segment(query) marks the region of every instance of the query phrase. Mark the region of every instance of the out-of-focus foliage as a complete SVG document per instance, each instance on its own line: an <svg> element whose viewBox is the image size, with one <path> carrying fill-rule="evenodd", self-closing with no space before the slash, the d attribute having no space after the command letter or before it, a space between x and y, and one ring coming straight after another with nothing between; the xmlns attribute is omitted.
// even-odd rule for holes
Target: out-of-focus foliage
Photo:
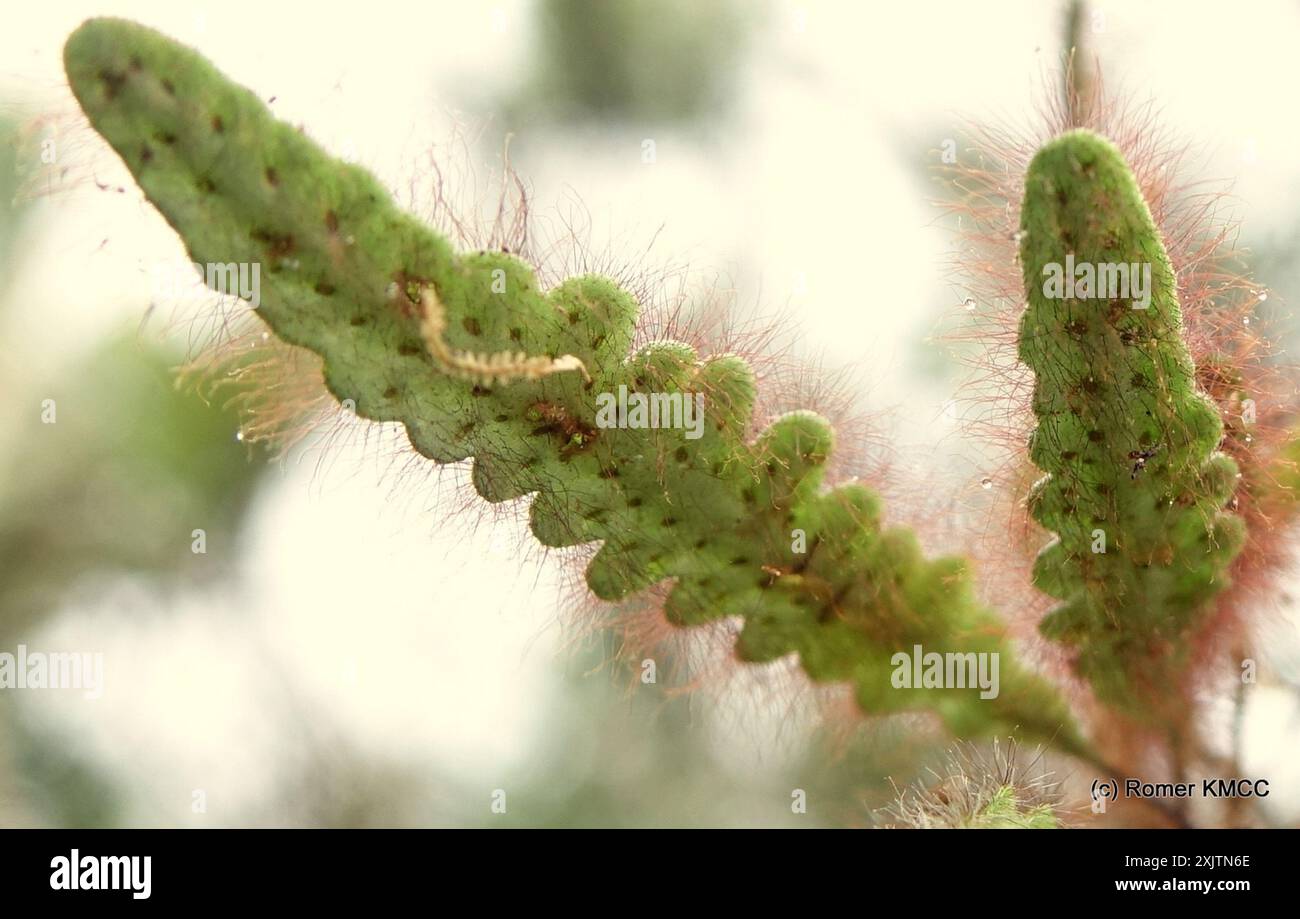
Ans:
<svg viewBox="0 0 1300 919"><path fill-rule="evenodd" d="M754 9L744 9L729 0L702 3L691 0L606 0L597 4L580 0L542 0L537 9L538 56L527 85L510 107L517 119L618 122L683 122L695 120L727 107L733 76L754 20Z"/></svg>
<svg viewBox="0 0 1300 919"><path fill-rule="evenodd" d="M119 335L98 345L75 369L37 378L28 374L31 362L0 362L0 390L20 407L18 424L0 434L0 651L28 641L69 595L69 589L90 579L140 573L156 584L192 582L228 569L231 542L264 466L250 461L249 449L234 440L235 415L173 385L172 370L180 355L131 335ZM117 823L118 799L111 781L92 760L20 717L12 693L0 697L0 732L7 750L0 762L0 823L106 826ZM23 242L32 207L19 194L22 177L38 152L18 125L0 122L0 318L22 307L7 291L22 266ZM196 555L191 549L194 529L204 529L210 553Z"/></svg>
<svg viewBox="0 0 1300 919"><path fill-rule="evenodd" d="M170 369L175 356L127 336L106 342L72 374L22 389L31 406L27 427L10 435L0 456L0 614L0 634L11 635L51 609L72 579L127 571L188 579L212 573L233 553L211 549L228 542L245 508L260 466L249 461L248 449L234 440L234 416L173 385ZM209 554L195 554L191 548L193 530L204 529ZM41 415L53 410L54 423L46 423Z"/></svg>
<svg viewBox="0 0 1300 919"><path fill-rule="evenodd" d="M17 126L8 121L0 120L0 303L3 303L3 290L12 273L11 260L11 250L26 209L17 197L21 164L30 152L23 143Z"/></svg>
<svg viewBox="0 0 1300 919"><path fill-rule="evenodd" d="M29 362L0 364L0 385L10 401L26 407L17 425L0 434L0 637L14 636L51 610L72 581L91 574L122 570L189 577L213 569L227 553L192 554L191 531L204 528L210 542L228 539L247 503L259 466L249 462L248 449L234 441L235 417L172 385L170 367L179 361L175 354L127 336L104 342L74 369L51 378L32 377ZM17 125L0 124L0 311L18 309L3 289L21 267L22 226L29 208L16 196L21 175L37 152Z"/></svg>
<svg viewBox="0 0 1300 919"><path fill-rule="evenodd" d="M293 762L282 778L276 801L291 826L647 827L824 826L868 823L867 810L857 798L866 794L883 804L895 794L865 731L851 746L835 750L827 740L815 739L801 755L759 774L744 775L726 767L712 747L715 735L696 700L639 680L640 668L616 657L617 637L608 631L589 640L569 661L561 703L548 720L548 738L526 764L474 785L408 761L385 760L357 748L330 725L328 716L318 711L287 711ZM916 776L919 745L890 736L884 756L904 750L890 765L895 776ZM492 811L493 791L503 792L504 813ZM807 812L794 807L797 788Z"/></svg>

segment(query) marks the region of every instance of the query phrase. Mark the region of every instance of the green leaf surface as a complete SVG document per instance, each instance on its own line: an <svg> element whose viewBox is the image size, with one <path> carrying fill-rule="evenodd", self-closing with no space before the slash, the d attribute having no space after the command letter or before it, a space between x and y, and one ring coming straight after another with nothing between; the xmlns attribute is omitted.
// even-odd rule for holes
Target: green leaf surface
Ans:
<svg viewBox="0 0 1300 919"><path fill-rule="evenodd" d="M1036 373L1033 407L1038 423L1030 443L1030 459L1048 475L1036 484L1030 499L1031 514L1056 537L1035 560L1035 584L1062 604L1042 622L1042 632L1077 649L1077 667L1105 701L1148 714L1152 698L1173 696L1190 633L1227 581L1227 569L1245 539L1242 521L1225 510L1237 483L1234 461L1218 451L1223 426L1214 404L1196 390L1193 363L1183 338L1175 275L1155 224L1130 170L1113 144L1087 131L1072 131L1045 145L1033 159L1026 179L1020 252L1028 301L1020 326L1019 356ZM1116 282L1064 291L1051 282L1071 259L1078 279L1083 266L1130 266L1128 293ZM1149 269L1150 289L1140 291L1132 282Z"/></svg>

